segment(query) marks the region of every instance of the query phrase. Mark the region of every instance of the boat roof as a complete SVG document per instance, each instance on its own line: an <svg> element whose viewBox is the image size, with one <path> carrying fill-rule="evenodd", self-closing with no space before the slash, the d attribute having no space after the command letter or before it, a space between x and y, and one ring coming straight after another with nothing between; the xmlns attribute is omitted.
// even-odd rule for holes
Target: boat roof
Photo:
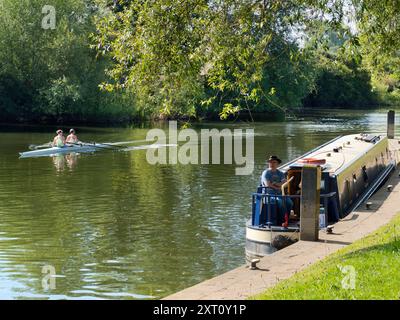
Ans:
<svg viewBox="0 0 400 320"><path fill-rule="evenodd" d="M282 166L282 170L286 171L291 168L302 167L307 164L298 161L305 158L321 159L325 159L326 163L321 166L323 172L327 172L331 174L338 174L339 172L358 159L371 149L377 144L385 139L385 137L377 135L361 134L352 134L338 137L323 145Z"/></svg>

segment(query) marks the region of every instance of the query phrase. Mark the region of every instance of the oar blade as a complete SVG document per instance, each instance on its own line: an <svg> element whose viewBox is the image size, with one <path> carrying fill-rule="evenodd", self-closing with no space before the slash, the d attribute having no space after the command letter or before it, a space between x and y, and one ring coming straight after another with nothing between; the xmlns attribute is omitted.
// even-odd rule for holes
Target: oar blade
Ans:
<svg viewBox="0 0 400 320"><path fill-rule="evenodd" d="M31 144L27 147L31 150L35 150L43 148L47 148L51 147L51 142L50 142L40 145Z"/></svg>

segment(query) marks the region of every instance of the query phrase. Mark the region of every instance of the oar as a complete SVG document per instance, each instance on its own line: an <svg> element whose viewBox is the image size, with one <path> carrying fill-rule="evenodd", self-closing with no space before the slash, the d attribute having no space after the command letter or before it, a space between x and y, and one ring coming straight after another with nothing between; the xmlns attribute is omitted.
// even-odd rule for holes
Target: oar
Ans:
<svg viewBox="0 0 400 320"><path fill-rule="evenodd" d="M29 145L29 149L32 150L36 150L42 148L47 148L52 146L52 144L53 143L49 142L48 143L40 145L37 145L33 144Z"/></svg>
<svg viewBox="0 0 400 320"><path fill-rule="evenodd" d="M140 139L142 140L138 140L122 141L118 142L104 143L101 144L109 144L114 146L115 145L126 145L138 143L149 142L153 142L146 139Z"/></svg>
<svg viewBox="0 0 400 320"><path fill-rule="evenodd" d="M96 143L77 143L67 142L66 144L82 146L90 146L101 149L109 149L109 147L112 147L116 149L120 148L124 148L121 146L113 146L115 145L100 143L103 145L96 145Z"/></svg>
<svg viewBox="0 0 400 320"><path fill-rule="evenodd" d="M101 143L99 144L111 147L118 149L119 148L125 148L125 146L110 144L112 143ZM95 147L96 145L96 143L94 142L92 142ZM91 144L89 143L89 145L93 145Z"/></svg>

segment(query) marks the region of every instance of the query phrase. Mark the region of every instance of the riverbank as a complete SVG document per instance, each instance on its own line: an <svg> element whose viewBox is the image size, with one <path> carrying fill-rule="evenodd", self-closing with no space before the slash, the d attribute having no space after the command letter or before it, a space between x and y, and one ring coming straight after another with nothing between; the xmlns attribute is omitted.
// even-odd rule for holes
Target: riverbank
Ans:
<svg viewBox="0 0 400 320"><path fill-rule="evenodd" d="M305 107L298 109L287 109L286 113L277 110L268 112L252 112L244 111L226 120L221 120L217 113L211 114L207 116L197 117L164 118L158 117L133 116L127 114L115 117L112 115L100 116L85 118L80 118L68 117L60 119L49 117L30 119L18 118L20 119L9 119L3 118L0 126L36 126L40 125L45 126L82 126L95 127L99 126L104 127L122 127L130 125L137 126L148 125L154 123L163 123L169 120L176 120L181 123L191 123L196 124L207 122L225 123L228 124L232 122L279 122L295 120L301 120L305 118L314 117L318 115L325 116L331 114L336 117L337 116L345 117L352 116L368 111L387 112L387 106L383 105L370 106L365 109L340 108L330 109ZM400 103L390 108L398 111L400 107Z"/></svg>
<svg viewBox="0 0 400 320"><path fill-rule="evenodd" d="M261 259L256 270L251 270L246 266L242 266L226 273L169 296L163 299L191 299L195 300L208 299L247 299L259 294L272 287L282 280L287 279L311 265L344 247L362 238L391 221L400 206L400 188L399 169L397 169L385 184L394 186L390 193L384 186L369 199L373 204L371 208L367 210L364 206L353 212L335 225L333 234L328 234L323 231L319 232L319 242L300 241L282 250ZM391 144L391 150L398 149L398 142L393 140Z"/></svg>
<svg viewBox="0 0 400 320"><path fill-rule="evenodd" d="M400 261L400 211L390 222L373 233L340 250L332 255L290 278L279 283L262 294L254 297L254 299L268 300L317 299L383 299L400 299L400 275L398 268Z"/></svg>

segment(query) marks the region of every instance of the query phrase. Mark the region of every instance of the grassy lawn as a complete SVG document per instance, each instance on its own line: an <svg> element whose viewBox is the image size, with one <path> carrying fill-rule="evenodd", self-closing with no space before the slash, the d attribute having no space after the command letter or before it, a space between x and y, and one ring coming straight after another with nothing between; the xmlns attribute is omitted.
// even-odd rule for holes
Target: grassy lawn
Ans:
<svg viewBox="0 0 400 320"><path fill-rule="evenodd" d="M369 235L340 250L288 279L284 280L260 295L253 297L253 299L366 299L400 299L400 212L391 222ZM355 274L354 281L350 280L352 274Z"/></svg>

